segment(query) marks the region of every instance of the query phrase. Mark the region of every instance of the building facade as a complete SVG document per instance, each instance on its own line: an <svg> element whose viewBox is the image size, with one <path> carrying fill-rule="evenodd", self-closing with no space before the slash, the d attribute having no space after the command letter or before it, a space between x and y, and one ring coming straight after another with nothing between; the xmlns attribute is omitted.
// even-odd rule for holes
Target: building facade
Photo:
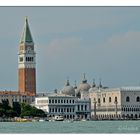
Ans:
<svg viewBox="0 0 140 140"><path fill-rule="evenodd" d="M62 94L63 93L58 93L56 94L51 94L47 96L41 97L36 97L35 100L35 104L33 105L39 109L41 109L47 113L48 117L61 116L62 116L66 119L90 119L90 102L86 100L81 100L76 97L68 95Z"/></svg>
<svg viewBox="0 0 140 140"><path fill-rule="evenodd" d="M4 102L2 101L7 101L12 108L13 104L18 102L19 103L24 103L31 104L35 99L35 98L34 94L28 93L26 93L22 94L16 91L0 91L0 103Z"/></svg>
<svg viewBox="0 0 140 140"><path fill-rule="evenodd" d="M128 118L135 119L140 118L140 87L124 87L120 88L109 88L105 89L101 88L96 88L91 91L90 90L91 106L91 116L92 118L105 119L130 119Z"/></svg>

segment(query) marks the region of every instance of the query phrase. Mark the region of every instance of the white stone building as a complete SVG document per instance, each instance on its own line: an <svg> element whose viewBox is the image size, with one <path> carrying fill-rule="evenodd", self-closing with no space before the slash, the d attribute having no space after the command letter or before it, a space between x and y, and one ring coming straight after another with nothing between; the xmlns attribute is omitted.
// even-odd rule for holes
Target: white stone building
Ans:
<svg viewBox="0 0 140 140"><path fill-rule="evenodd" d="M82 99L78 98L76 95L74 88L70 85L68 79L65 85L59 93L52 93L45 96L40 96L35 98L35 107L36 107L45 111L48 115L48 116L53 117L58 115L62 115L64 118L69 119L90 119L90 100Z"/></svg>
<svg viewBox="0 0 140 140"><path fill-rule="evenodd" d="M107 88L105 89L101 88L97 88L95 87L89 90L89 91L91 102L91 117L95 117L99 119L111 119L118 118L122 119L125 118L129 118L133 119L140 118L140 87L130 87L114 88Z"/></svg>
<svg viewBox="0 0 140 140"><path fill-rule="evenodd" d="M60 93L54 93L52 94L47 95L49 96L36 97L35 100L35 107L38 107L36 108L41 109L47 113L48 117L52 117L60 115L67 119L89 119L90 117L90 101L78 99L77 97L64 94Z"/></svg>

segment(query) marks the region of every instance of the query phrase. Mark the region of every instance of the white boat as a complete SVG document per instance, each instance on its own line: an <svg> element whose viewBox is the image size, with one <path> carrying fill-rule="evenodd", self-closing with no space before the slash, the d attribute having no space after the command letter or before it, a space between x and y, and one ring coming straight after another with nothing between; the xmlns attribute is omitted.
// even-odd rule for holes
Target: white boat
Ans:
<svg viewBox="0 0 140 140"><path fill-rule="evenodd" d="M64 119L64 117L62 116L55 116L54 119L56 121L63 121Z"/></svg>
<svg viewBox="0 0 140 140"><path fill-rule="evenodd" d="M46 120L42 119L39 119L39 122L44 122Z"/></svg>
<svg viewBox="0 0 140 140"><path fill-rule="evenodd" d="M88 121L85 119L81 119L81 121Z"/></svg>

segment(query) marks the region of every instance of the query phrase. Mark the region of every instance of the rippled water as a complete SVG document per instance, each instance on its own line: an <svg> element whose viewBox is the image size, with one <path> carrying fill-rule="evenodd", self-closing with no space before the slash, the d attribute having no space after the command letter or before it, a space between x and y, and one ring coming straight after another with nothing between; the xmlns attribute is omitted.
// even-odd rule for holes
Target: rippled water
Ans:
<svg viewBox="0 0 140 140"><path fill-rule="evenodd" d="M77 121L75 122L0 122L0 133L139 133L140 131L140 121L82 121Z"/></svg>

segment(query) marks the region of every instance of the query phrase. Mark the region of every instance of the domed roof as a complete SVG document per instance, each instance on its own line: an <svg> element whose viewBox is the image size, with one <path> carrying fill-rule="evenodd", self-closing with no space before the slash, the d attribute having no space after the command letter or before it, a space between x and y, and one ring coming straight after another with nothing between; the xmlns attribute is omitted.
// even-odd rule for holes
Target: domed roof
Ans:
<svg viewBox="0 0 140 140"><path fill-rule="evenodd" d="M84 79L83 77L82 84L81 82L78 88L79 93L80 92L83 91L88 91L91 87L87 82L87 80L85 78L85 73L84 75Z"/></svg>
<svg viewBox="0 0 140 140"><path fill-rule="evenodd" d="M64 87L61 91L62 94L71 95L71 96L75 96L75 90L71 85L70 87L69 80L67 80L66 85Z"/></svg>
<svg viewBox="0 0 140 140"><path fill-rule="evenodd" d="M95 79L93 79L93 83L91 88L89 89L89 93L90 93L98 89L96 86L95 81Z"/></svg>

